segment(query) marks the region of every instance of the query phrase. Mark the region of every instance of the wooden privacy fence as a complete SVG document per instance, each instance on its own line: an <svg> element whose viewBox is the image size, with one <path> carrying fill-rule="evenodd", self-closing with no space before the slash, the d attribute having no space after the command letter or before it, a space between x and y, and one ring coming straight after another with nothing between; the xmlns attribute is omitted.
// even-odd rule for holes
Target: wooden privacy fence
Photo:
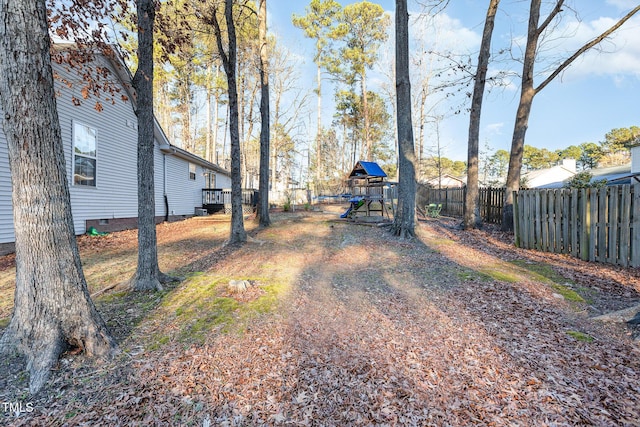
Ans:
<svg viewBox="0 0 640 427"><path fill-rule="evenodd" d="M457 217L462 217L464 213L464 203L466 192L466 187L464 188L445 188L441 189L425 188L420 192L424 195L421 201L424 205L432 203L442 204L441 214ZM479 189L479 202L480 214L484 222L498 224L502 224L502 214L505 190L504 188L498 188L488 187Z"/></svg>
<svg viewBox="0 0 640 427"><path fill-rule="evenodd" d="M524 248L572 255L581 259L635 267L640 266L640 185L633 186L627 185L611 186L599 189L548 189L524 190L514 193L514 230L516 246Z"/></svg>

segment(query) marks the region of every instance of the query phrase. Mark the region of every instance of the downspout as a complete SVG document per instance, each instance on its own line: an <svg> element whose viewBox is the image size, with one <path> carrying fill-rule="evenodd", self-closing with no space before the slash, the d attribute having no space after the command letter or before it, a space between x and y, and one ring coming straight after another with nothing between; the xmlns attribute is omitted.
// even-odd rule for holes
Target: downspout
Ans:
<svg viewBox="0 0 640 427"><path fill-rule="evenodd" d="M167 169L166 158L167 154L163 153L163 193L165 209L165 222L169 222L169 204L167 192Z"/></svg>

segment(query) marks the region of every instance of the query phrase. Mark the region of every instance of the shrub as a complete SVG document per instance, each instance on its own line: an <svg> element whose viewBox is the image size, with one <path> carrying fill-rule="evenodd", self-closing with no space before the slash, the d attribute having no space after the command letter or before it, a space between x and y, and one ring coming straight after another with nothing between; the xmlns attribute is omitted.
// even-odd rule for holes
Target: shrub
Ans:
<svg viewBox="0 0 640 427"><path fill-rule="evenodd" d="M602 188L606 186L607 180L605 179L598 180L592 181L593 175L588 171L582 171L575 175L565 183L564 188L575 188L579 189L586 188Z"/></svg>

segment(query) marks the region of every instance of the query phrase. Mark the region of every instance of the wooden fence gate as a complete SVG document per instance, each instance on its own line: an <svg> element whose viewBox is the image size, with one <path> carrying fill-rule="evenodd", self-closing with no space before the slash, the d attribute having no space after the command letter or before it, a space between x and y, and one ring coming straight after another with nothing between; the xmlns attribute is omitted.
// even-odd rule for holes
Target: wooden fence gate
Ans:
<svg viewBox="0 0 640 427"><path fill-rule="evenodd" d="M627 185L611 186L599 189L550 189L520 190L514 194L514 224L515 244L519 247L550 252L570 254L581 259L635 267L640 266L640 183L633 186Z"/></svg>

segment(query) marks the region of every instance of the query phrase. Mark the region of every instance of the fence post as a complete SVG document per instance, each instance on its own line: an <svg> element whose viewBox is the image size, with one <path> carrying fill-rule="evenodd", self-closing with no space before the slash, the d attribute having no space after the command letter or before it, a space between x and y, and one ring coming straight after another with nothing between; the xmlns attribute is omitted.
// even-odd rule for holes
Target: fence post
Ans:
<svg viewBox="0 0 640 427"><path fill-rule="evenodd" d="M630 185L626 184L622 187L620 202L620 230L619 253L620 261L624 267L629 266L630 260L630 249L631 243L630 239L632 227L631 220L631 210L632 206L631 203L632 189Z"/></svg>
<svg viewBox="0 0 640 427"><path fill-rule="evenodd" d="M635 183L633 187L632 208L631 213L632 217L631 244L631 267L640 267L640 184Z"/></svg>
<svg viewBox="0 0 640 427"><path fill-rule="evenodd" d="M579 206L580 214L580 218L582 218L579 238L580 250L580 258L583 260L589 260L590 246L591 221L590 212L591 212L590 205L590 193L585 189L580 189L580 196Z"/></svg>
<svg viewBox="0 0 640 427"><path fill-rule="evenodd" d="M518 199L518 192L514 190L513 195L513 208L514 228L515 246L520 248L520 213Z"/></svg>

